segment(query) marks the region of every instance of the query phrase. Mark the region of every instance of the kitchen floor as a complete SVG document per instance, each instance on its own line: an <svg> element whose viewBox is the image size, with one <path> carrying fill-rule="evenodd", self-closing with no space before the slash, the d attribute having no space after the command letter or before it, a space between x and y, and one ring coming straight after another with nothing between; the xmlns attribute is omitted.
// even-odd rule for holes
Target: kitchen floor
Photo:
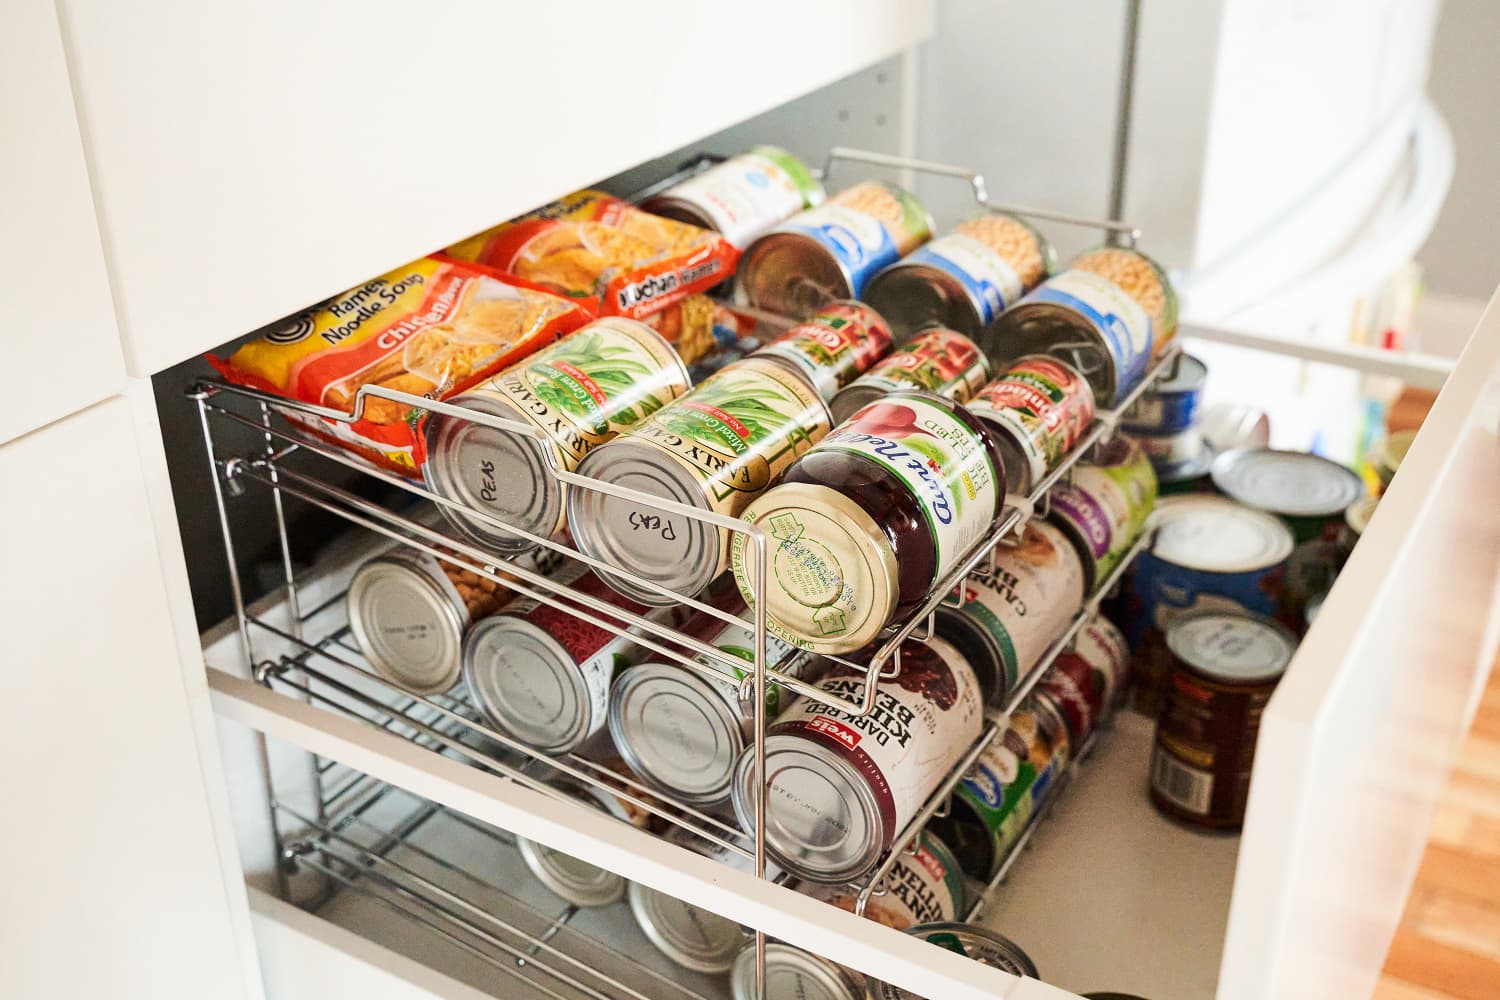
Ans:
<svg viewBox="0 0 1500 1000"><path fill-rule="evenodd" d="M1500 996L1500 669L1493 669L1486 691L1432 824L1427 849L1402 921L1391 947L1374 1000L1494 1000Z"/></svg>

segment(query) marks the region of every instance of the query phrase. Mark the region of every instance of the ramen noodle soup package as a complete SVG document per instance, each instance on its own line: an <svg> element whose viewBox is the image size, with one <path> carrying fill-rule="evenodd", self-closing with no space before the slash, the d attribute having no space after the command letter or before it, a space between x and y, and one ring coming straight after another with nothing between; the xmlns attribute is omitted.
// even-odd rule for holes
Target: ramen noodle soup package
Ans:
<svg viewBox="0 0 1500 1000"><path fill-rule="evenodd" d="M640 319L694 293L708 290L733 274L740 251L716 232L650 214L602 192L585 190L576 193L445 249L445 256L492 266L582 303L598 315L622 315Z"/></svg>
<svg viewBox="0 0 1500 1000"><path fill-rule="evenodd" d="M587 322L590 315L578 305L482 266L430 257L403 266L266 329L226 359L209 354L208 361L229 381L301 401L353 412L360 387L377 386L438 400L460 393ZM292 414L288 416L317 435L410 476L416 474L425 458L421 428L426 410L367 394L360 420L350 423Z"/></svg>

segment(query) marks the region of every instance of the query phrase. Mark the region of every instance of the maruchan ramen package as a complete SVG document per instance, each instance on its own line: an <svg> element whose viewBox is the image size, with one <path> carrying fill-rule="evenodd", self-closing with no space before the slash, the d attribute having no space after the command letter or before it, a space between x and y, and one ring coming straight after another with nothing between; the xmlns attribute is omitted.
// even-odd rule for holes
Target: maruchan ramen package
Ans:
<svg viewBox="0 0 1500 1000"><path fill-rule="evenodd" d="M492 266L578 301L599 315L621 315L641 319L681 299L719 284L733 273L740 252L718 233L649 214L617 198L595 191L581 191L449 247L445 256Z"/></svg>
<svg viewBox="0 0 1500 1000"><path fill-rule="evenodd" d="M443 399L461 392L589 321L589 314L577 304L482 266L429 257L403 266L266 329L226 359L208 355L209 362L229 381L306 402L353 412L361 386L380 386L432 399ZM424 459L421 427L426 411L402 403L367 395L361 419L351 424L300 415L292 418L321 437L409 475L416 475Z"/></svg>

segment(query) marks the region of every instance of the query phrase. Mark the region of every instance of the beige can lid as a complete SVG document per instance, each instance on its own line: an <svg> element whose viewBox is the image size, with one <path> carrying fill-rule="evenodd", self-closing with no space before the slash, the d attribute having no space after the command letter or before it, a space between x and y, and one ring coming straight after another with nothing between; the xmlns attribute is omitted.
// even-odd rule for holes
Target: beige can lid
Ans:
<svg viewBox="0 0 1500 1000"><path fill-rule="evenodd" d="M875 638L887 624L897 604L899 569L891 544L879 525L863 508L830 487L808 484L783 484L767 492L747 509L743 518L760 524L769 536L766 598L770 631L794 644L826 655L853 651ZM736 580L747 603L754 603L756 583L748 535L736 534L733 564Z"/></svg>

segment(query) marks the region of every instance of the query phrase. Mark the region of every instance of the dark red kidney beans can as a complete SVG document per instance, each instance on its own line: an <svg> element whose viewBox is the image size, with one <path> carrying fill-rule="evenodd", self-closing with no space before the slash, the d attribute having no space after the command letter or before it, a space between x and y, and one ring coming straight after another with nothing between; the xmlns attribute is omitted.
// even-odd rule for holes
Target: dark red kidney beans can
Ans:
<svg viewBox="0 0 1500 1000"><path fill-rule="evenodd" d="M1037 696L1049 699L1065 721L1072 746L1079 747L1090 736L1104 716L1106 709L1104 694L1098 686L1093 668L1082 656L1070 651L1059 655L1040 683Z"/></svg>
<svg viewBox="0 0 1500 1000"><path fill-rule="evenodd" d="M1169 627L1166 637L1170 666L1151 764L1150 785L1152 801L1163 814L1187 823L1213 829L1237 829L1242 826L1261 716L1296 648L1297 640L1286 627L1268 618L1223 610L1204 610L1183 615Z"/></svg>

